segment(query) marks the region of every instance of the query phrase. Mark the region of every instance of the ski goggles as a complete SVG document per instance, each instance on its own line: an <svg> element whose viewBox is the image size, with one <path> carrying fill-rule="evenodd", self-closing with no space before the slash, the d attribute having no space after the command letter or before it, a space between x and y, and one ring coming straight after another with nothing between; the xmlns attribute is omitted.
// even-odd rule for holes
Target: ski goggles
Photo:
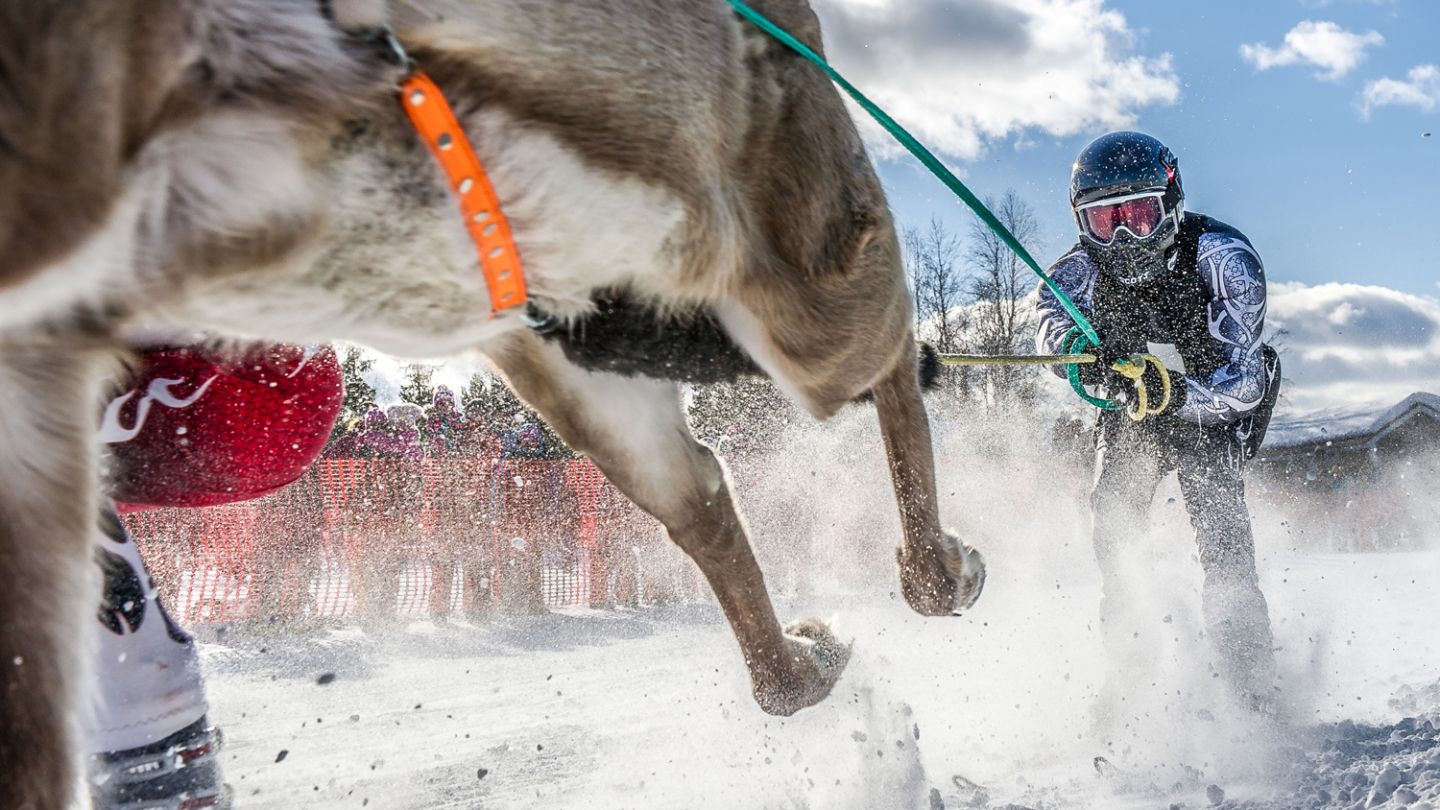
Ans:
<svg viewBox="0 0 1440 810"><path fill-rule="evenodd" d="M1159 229L1165 218L1162 190L1108 199L1078 206L1075 213L1081 229L1089 238L1102 245L1109 245L1114 239L1118 231L1123 228L1139 239L1146 239Z"/></svg>

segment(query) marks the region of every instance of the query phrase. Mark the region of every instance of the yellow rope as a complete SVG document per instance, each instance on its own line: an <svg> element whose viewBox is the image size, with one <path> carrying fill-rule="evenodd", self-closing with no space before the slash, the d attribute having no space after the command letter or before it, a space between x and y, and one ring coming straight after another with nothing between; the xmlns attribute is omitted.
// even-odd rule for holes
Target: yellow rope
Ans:
<svg viewBox="0 0 1440 810"><path fill-rule="evenodd" d="M1158 415L1164 412L1171 402L1172 386L1168 372L1160 359L1153 354L1136 354L1114 364L1111 369L1133 381L1137 392L1137 400L1133 407L1127 409L1127 413L1133 421L1140 422L1147 416ZM1158 369L1162 383L1162 396L1160 405L1152 409L1148 403L1148 392L1142 376L1151 363Z"/></svg>
<svg viewBox="0 0 1440 810"><path fill-rule="evenodd" d="M1068 355L1037 355L1003 356L952 354L939 354L941 364L959 366L992 365L1061 365L1094 363L1097 359L1095 355L1088 354Z"/></svg>
<svg viewBox="0 0 1440 810"><path fill-rule="evenodd" d="M1115 363L1110 368L1133 382L1137 393L1136 402L1126 411L1132 420L1138 422L1149 416L1159 415L1169 407L1173 395L1171 378L1160 358L1152 354L1134 354ZM1073 365L1095 363L1098 357L1090 354L1044 355L987 355L941 354L937 356L942 364L956 366L1001 365L1017 366L1040 365ZM1143 378L1148 365L1155 365L1162 382L1162 391L1159 405L1152 408L1149 403L1149 392Z"/></svg>

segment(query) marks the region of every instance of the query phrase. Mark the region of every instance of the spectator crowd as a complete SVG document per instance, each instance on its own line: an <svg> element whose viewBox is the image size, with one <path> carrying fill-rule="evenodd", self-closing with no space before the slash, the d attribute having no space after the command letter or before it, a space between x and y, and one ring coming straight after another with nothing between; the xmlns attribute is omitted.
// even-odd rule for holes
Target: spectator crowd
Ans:
<svg viewBox="0 0 1440 810"><path fill-rule="evenodd" d="M511 395L471 400L462 414L452 390L442 385L434 390L430 404L425 408L406 402L383 408L373 404L362 415L338 423L324 454L324 458L391 458L398 459L453 458L562 460L577 457L535 414Z"/></svg>

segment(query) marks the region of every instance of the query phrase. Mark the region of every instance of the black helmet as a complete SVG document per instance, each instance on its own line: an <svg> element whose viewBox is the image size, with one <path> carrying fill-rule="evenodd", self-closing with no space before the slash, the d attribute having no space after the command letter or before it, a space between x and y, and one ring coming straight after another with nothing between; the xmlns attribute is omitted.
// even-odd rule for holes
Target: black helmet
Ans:
<svg viewBox="0 0 1440 810"><path fill-rule="evenodd" d="M1159 141L1143 133L1125 131L1106 134L1088 145L1076 160L1072 172L1070 202L1079 227L1082 246L1101 269L1125 284L1141 283L1159 275L1167 268L1167 252L1175 243L1183 210L1183 191L1177 161L1173 153Z"/></svg>

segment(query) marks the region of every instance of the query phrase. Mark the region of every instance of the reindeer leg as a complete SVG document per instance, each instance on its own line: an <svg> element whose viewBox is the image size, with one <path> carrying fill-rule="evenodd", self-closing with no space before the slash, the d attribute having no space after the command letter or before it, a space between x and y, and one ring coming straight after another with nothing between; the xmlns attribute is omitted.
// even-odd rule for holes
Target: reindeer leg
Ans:
<svg viewBox="0 0 1440 810"><path fill-rule="evenodd" d="M906 355L875 386L874 395L905 537L904 543L898 551L902 594L913 609L926 616L948 615L973 606L985 582L985 565L979 552L963 544L953 534L942 531L939 521L934 461L928 419L920 393L916 368Z"/></svg>
<svg viewBox="0 0 1440 810"><path fill-rule="evenodd" d="M95 492L94 364L88 354L70 347L0 345L0 807L60 810L69 806L77 772L75 732L89 657L86 642L95 623L91 539L99 512Z"/></svg>
<svg viewBox="0 0 1440 810"><path fill-rule="evenodd" d="M868 387L874 395L905 536L899 555L902 593L913 609L926 616L949 615L975 604L983 585L985 568L980 555L940 528L933 453L928 419L920 391L914 339L908 326L909 312L903 296L888 305L886 295L859 285L857 289L813 286L797 292L761 278L736 301L721 303L716 312L730 336L788 393L819 418L827 418Z"/></svg>
<svg viewBox="0 0 1440 810"><path fill-rule="evenodd" d="M677 387L671 383L581 370L568 362L560 350L527 334L513 337L491 354L519 395L536 408L570 446L588 455L623 493L665 525L671 539L695 561L713 590L735 634L750 673L754 696L763 710L785 716L821 701L830 691L848 659L848 651L820 621L808 620L780 629L760 569L727 486L724 468L707 447L693 439L686 424Z"/></svg>

